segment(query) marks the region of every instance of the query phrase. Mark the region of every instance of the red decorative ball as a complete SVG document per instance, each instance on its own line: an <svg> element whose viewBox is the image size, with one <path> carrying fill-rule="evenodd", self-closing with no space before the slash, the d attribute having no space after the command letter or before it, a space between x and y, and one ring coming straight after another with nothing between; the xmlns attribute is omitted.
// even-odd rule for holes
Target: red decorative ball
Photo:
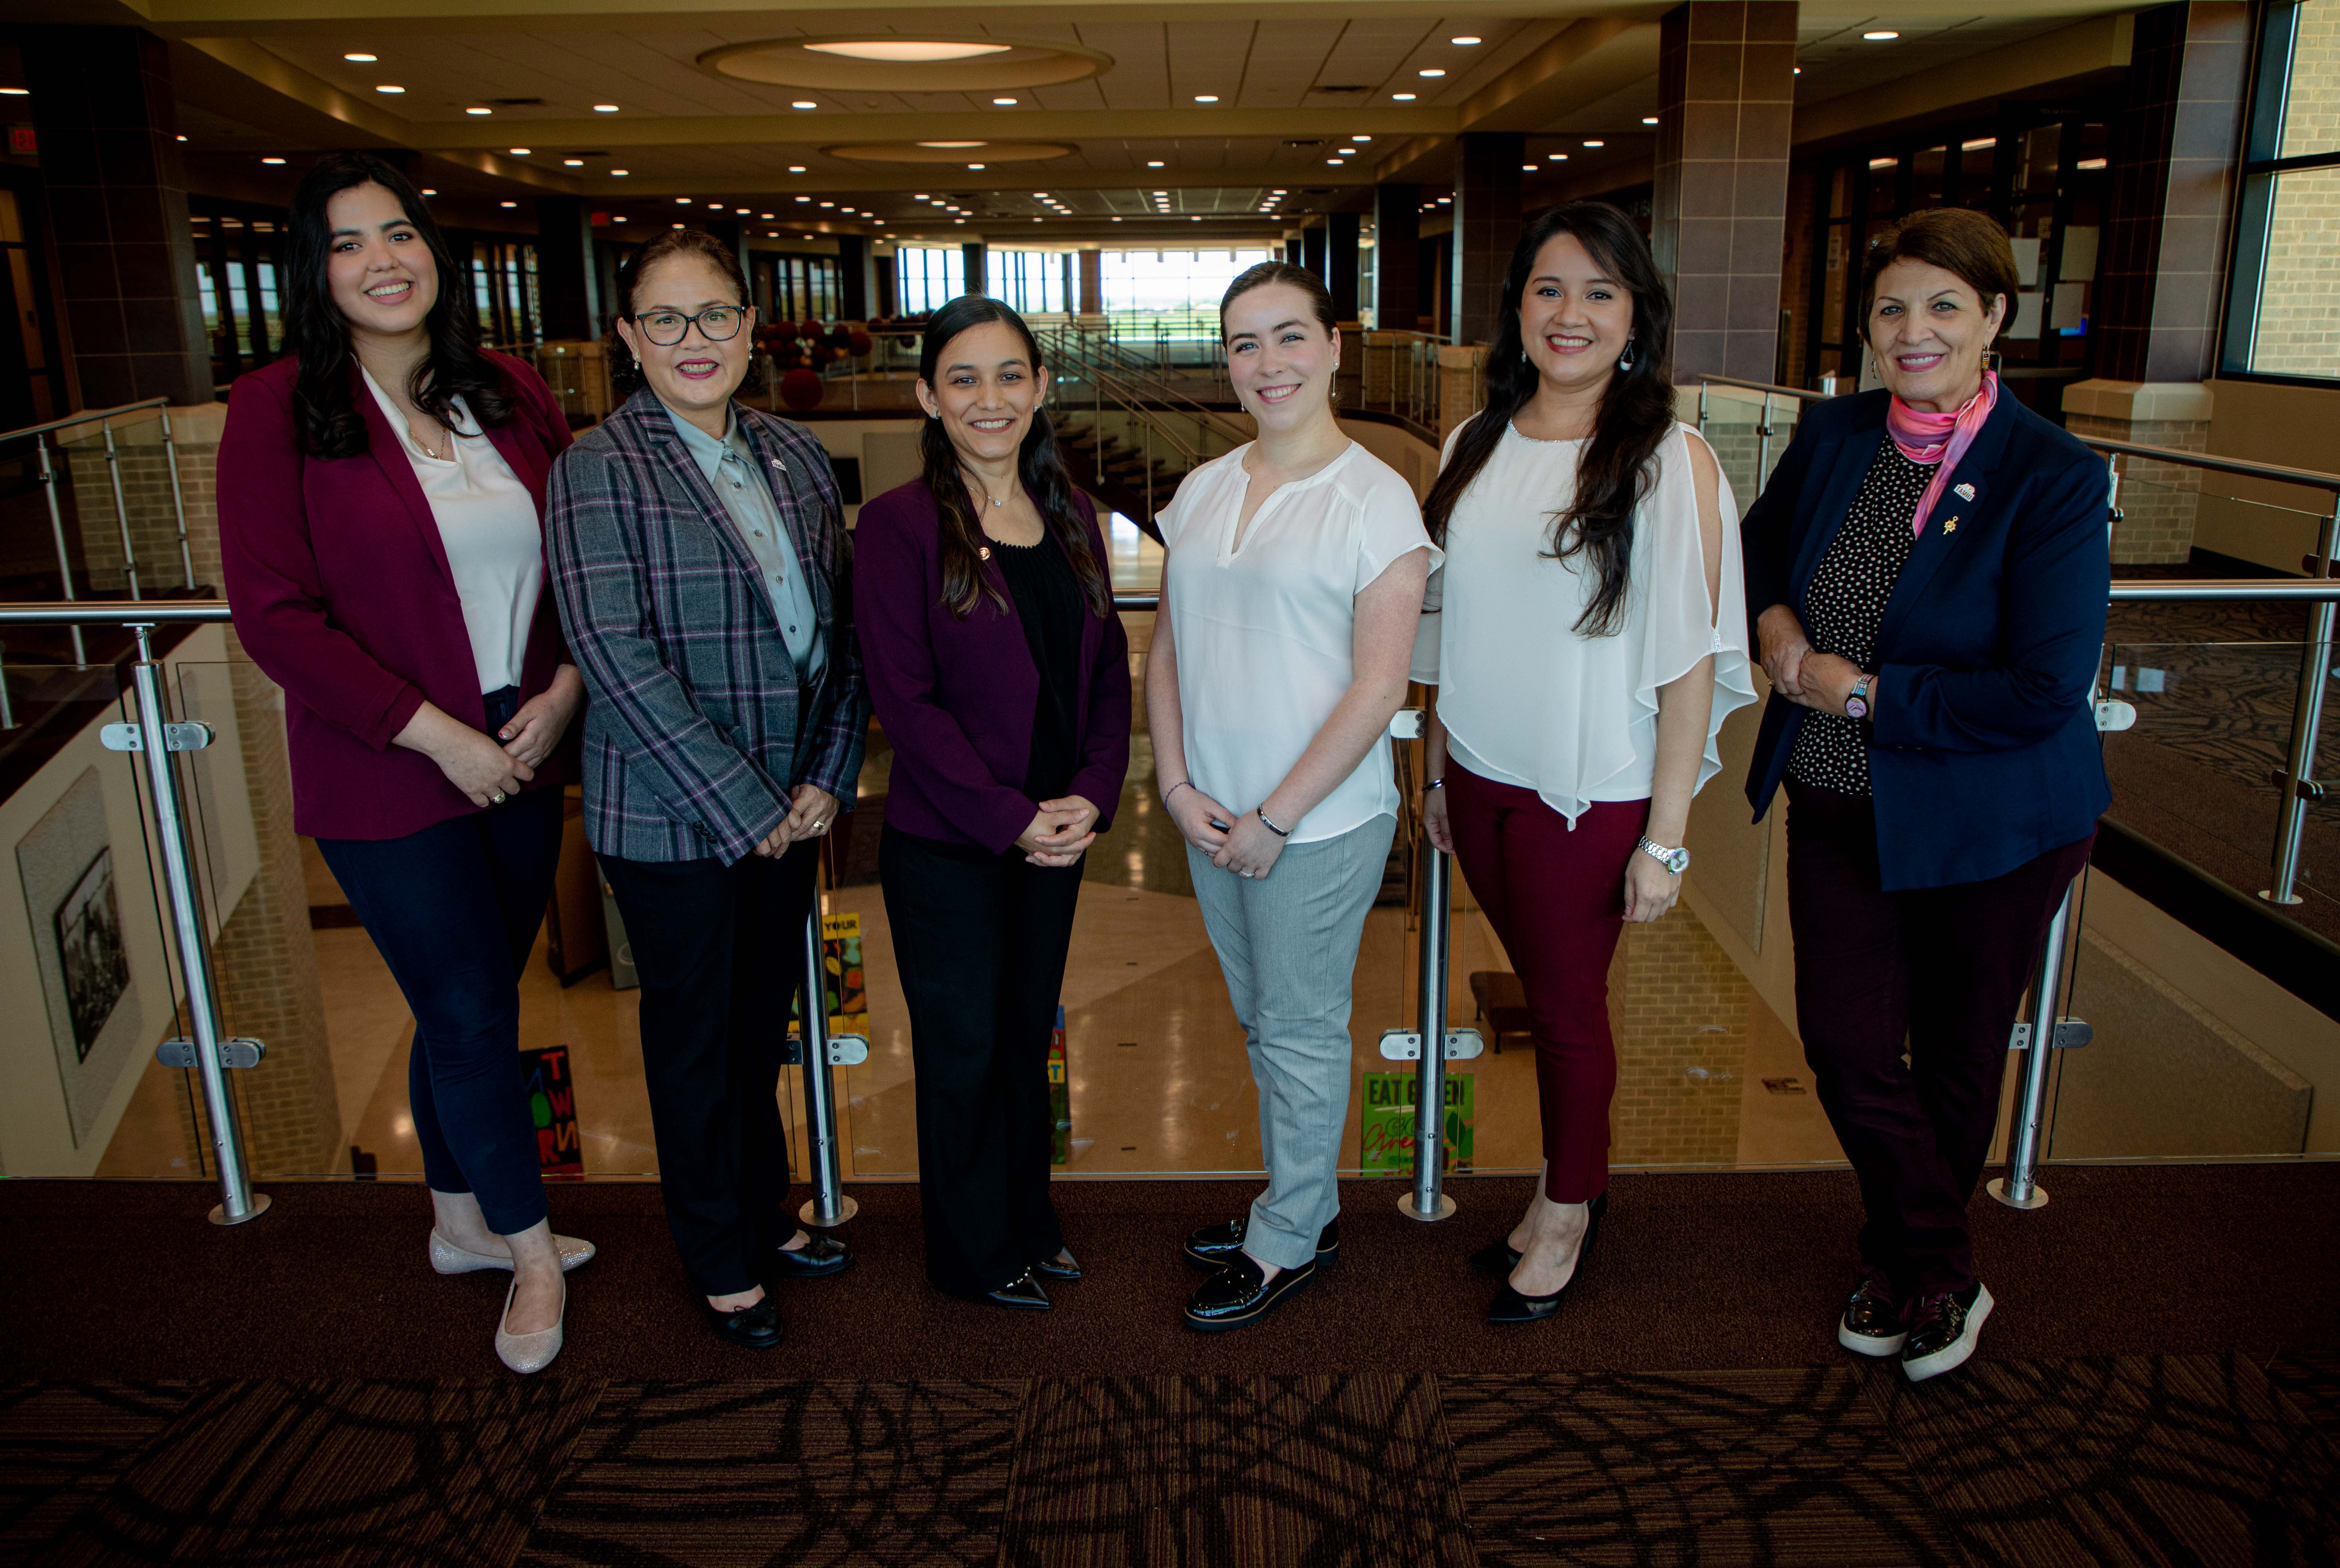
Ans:
<svg viewBox="0 0 2340 1568"><path fill-rule="evenodd" d="M870 333L865 331L856 330L848 332L848 346L850 353L856 357L867 355L872 348L873 341Z"/></svg>
<svg viewBox="0 0 2340 1568"><path fill-rule="evenodd" d="M788 372L781 379L779 388L781 399L790 409L801 412L816 408L823 401L825 387L821 378L811 369L798 368Z"/></svg>
<svg viewBox="0 0 2340 1568"><path fill-rule="evenodd" d="M759 344L765 352L777 355L781 353L793 344L795 335L792 324L775 323L761 328L757 334Z"/></svg>

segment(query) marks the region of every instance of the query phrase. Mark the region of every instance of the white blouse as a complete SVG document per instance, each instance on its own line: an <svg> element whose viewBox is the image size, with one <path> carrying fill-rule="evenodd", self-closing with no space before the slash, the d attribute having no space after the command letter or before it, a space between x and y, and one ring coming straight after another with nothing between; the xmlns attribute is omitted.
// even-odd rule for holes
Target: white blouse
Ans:
<svg viewBox="0 0 2340 1568"><path fill-rule="evenodd" d="M1438 709L1453 758L1480 777L1529 789L1573 824L1591 802L1645 799L1653 789L1659 690L1712 653L1718 682L1698 787L1720 769L1716 738L1727 715L1753 700L1735 502L1727 478L1718 474L1725 540L1721 554L1720 613L1707 592L1700 531L1688 445L1694 433L1679 422L1658 449L1656 481L1635 514L1628 595L1618 633L1591 638L1573 630L1598 581L1587 558L1549 559L1552 515L1572 497L1582 441L1542 442L1509 429L1450 517L1443 567L1432 578L1413 678L1439 687Z"/></svg>
<svg viewBox="0 0 2340 1568"><path fill-rule="evenodd" d="M404 451L437 524L464 618L481 692L493 692L520 683L529 635L543 583L541 527L534 499L458 397L452 410L467 432L453 435L448 459L431 457L414 441L402 412L369 373L364 379Z"/></svg>
<svg viewBox="0 0 2340 1568"><path fill-rule="evenodd" d="M1410 484L1354 442L1317 473L1279 488L1262 501L1236 546L1237 521L1250 478L1241 464L1250 443L1190 471L1159 521L1166 546L1165 575L1177 667L1185 759L1193 784L1236 814L1254 809L1290 772L1352 683L1354 599L1394 561L1414 550L1429 551L1433 568L1441 554L1427 538ZM1399 809L1390 750L1386 739L1377 741L1355 770L1298 822L1281 822L1296 844L1334 838Z"/></svg>

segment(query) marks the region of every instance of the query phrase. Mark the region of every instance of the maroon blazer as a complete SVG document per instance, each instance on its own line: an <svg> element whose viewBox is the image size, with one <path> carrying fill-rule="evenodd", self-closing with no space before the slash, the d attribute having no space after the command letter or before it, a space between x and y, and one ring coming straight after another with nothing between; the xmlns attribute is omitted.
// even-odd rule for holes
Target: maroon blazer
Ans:
<svg viewBox="0 0 2340 1568"><path fill-rule="evenodd" d="M235 629L248 656L284 690L296 833L315 837L385 840L478 809L423 753L391 745L426 700L458 719L484 729L484 711L471 648L438 526L401 442L352 364L352 395L369 430L366 452L332 461L304 454L296 439L293 407L297 362L289 355L235 382L217 458L216 491L224 576ZM515 402L511 418L489 437L543 511L546 474L570 436L558 402L532 368L506 355L490 353ZM523 657L522 701L544 690L566 657L548 570ZM555 788L574 777L577 724L537 773L530 789Z"/></svg>
<svg viewBox="0 0 2340 1568"><path fill-rule="evenodd" d="M1030 825L1038 808L1023 791L1040 680L1006 584L996 561L981 567L1006 606L985 600L961 620L942 600L937 507L923 479L898 487L861 507L854 531L853 614L872 705L894 751L885 816L888 824L916 835L1005 852ZM1074 741L1077 766L1068 791L1098 806L1098 832L1109 828L1126 772L1131 727L1131 689L1126 637L1116 613L1084 618ZM1100 566L1108 560L1092 506L1084 494L1077 499Z"/></svg>

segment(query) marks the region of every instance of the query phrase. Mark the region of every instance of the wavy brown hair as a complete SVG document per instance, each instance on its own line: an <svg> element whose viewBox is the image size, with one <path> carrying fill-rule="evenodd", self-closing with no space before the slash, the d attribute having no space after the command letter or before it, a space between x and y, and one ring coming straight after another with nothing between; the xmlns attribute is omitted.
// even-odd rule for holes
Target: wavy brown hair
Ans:
<svg viewBox="0 0 2340 1568"><path fill-rule="evenodd" d="M1582 554L1597 576L1595 590L1574 626L1583 636L1611 635L1621 630L1623 606L1629 594L1634 512L1655 481L1655 453L1676 422L1671 370L1671 302L1640 230L1623 212L1603 202L1572 202L1550 209L1524 226L1503 283L1494 340L1486 352L1483 407L1465 426L1423 505L1424 521L1431 537L1443 545L1453 511L1541 382L1540 373L1525 354L1519 310L1539 252L1557 234L1576 236L1601 268L1632 296L1632 364L1613 373L1596 412L1593 432L1579 457L1574 494L1555 507L1546 558L1565 561Z"/></svg>

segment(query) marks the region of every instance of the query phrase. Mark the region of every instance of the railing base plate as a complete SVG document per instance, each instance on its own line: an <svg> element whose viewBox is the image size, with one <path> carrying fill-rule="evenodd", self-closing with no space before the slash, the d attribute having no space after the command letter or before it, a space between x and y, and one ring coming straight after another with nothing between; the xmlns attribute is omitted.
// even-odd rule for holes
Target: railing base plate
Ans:
<svg viewBox="0 0 2340 1568"><path fill-rule="evenodd" d="M266 1193L255 1192L251 1195L251 1206L247 1212L240 1216L229 1217L224 1204L215 1206L208 1212L209 1222L216 1226L225 1226L243 1224L258 1217L268 1211L272 1201Z"/></svg>
<svg viewBox="0 0 2340 1568"><path fill-rule="evenodd" d="M841 1197L839 1212L833 1217L825 1219L820 1217L815 1201L808 1199L800 1206L798 1218L803 1226L814 1228L830 1228L840 1226L853 1218L858 1212L858 1202L849 1196L845 1196Z"/></svg>
<svg viewBox="0 0 2340 1568"><path fill-rule="evenodd" d="M2004 1176L1993 1178L1987 1183L1987 1190L1990 1196L2003 1205L2021 1210L2033 1210L2045 1206L2049 1200L2048 1191L2035 1181L2028 1199L2019 1201L2008 1196L2007 1180Z"/></svg>
<svg viewBox="0 0 2340 1568"><path fill-rule="evenodd" d="M1408 1217L1423 1222L1435 1222L1452 1217L1456 1213L1456 1206L1453 1198L1442 1192L1439 1196L1435 1212L1424 1213L1417 1207L1414 1192L1410 1189L1398 1200L1397 1208Z"/></svg>

